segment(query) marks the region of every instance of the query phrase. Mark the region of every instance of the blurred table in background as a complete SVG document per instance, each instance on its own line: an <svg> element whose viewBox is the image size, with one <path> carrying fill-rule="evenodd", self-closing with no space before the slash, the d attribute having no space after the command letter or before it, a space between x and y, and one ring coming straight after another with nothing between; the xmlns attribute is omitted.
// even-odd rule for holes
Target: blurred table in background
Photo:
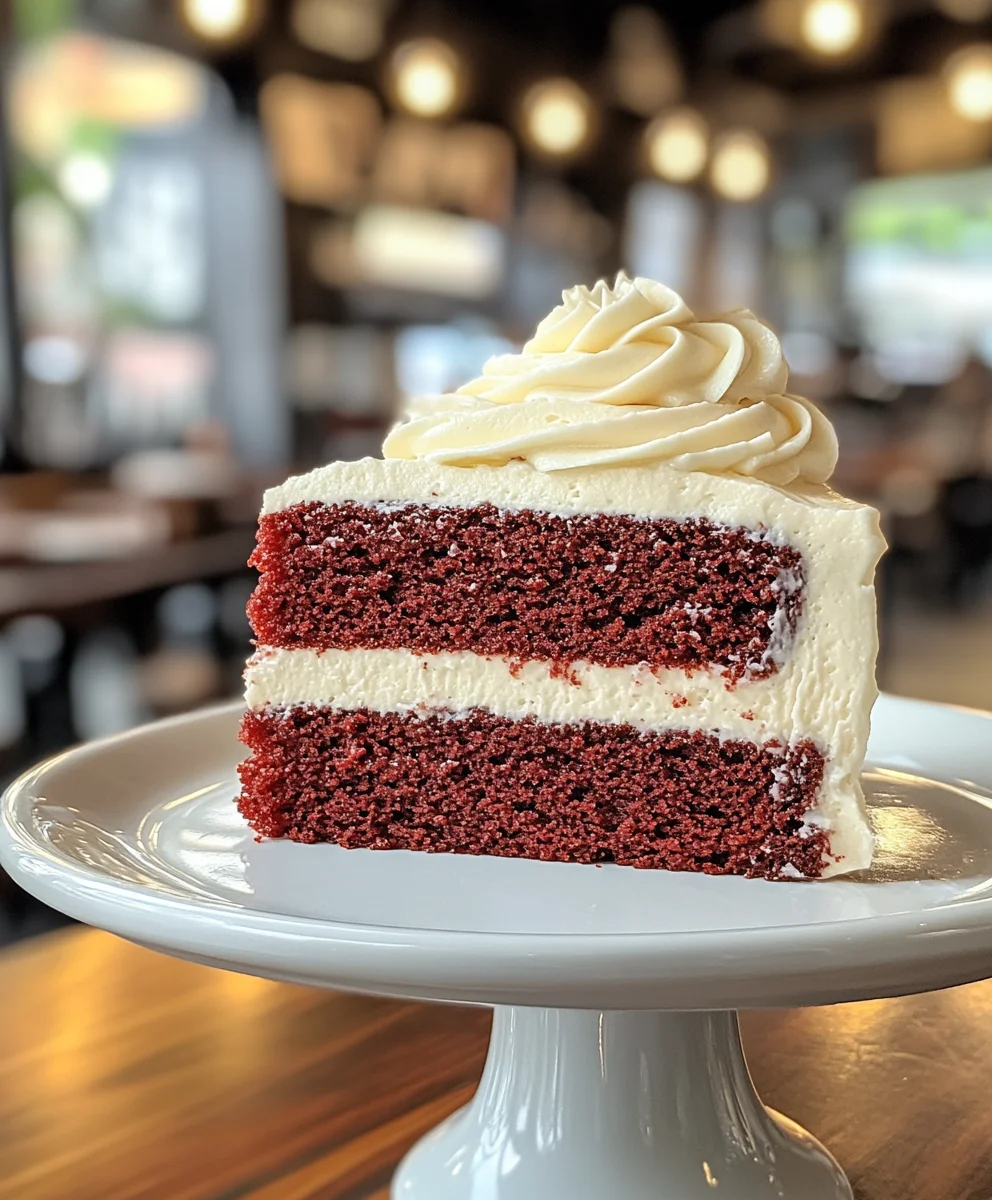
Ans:
<svg viewBox="0 0 992 1200"><path fill-rule="evenodd" d="M244 607L255 581L246 563L253 548L258 508L264 488L284 475L246 469L235 463L223 445L212 446L204 434L201 444L129 454L105 472L40 471L0 476L0 790L23 769L77 741L112 734L147 720L192 708L238 692L251 640ZM47 929L60 920L14 887L0 870L0 943Z"/></svg>
<svg viewBox="0 0 992 1200"><path fill-rule="evenodd" d="M75 929L49 935L0 953L0 1191L15 1200L220 1200L388 1200L388 1181L399 1158L418 1137L470 1098L482 1066L489 1022L487 1011L414 1004L306 989L203 968L159 956L99 932ZM987 1098L992 1066L992 982L922 996L811 1010L748 1014L744 1020L745 1041L755 1082L767 1103L795 1118L828 1144L850 1175L858 1200L987 1200L992 1193L992 1109Z"/></svg>
<svg viewBox="0 0 992 1200"><path fill-rule="evenodd" d="M48 564L25 564L0 568L0 619L24 613L53 612L112 600L157 588L229 574L243 570L254 545L254 527L244 526L150 548L123 558L92 562Z"/></svg>

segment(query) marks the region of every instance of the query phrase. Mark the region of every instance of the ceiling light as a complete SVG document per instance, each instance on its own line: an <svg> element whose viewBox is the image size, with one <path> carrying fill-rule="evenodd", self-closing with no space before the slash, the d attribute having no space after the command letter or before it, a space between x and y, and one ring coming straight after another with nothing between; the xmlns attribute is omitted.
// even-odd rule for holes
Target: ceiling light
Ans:
<svg viewBox="0 0 992 1200"><path fill-rule="evenodd" d="M531 143L538 151L557 157L570 157L579 152L589 141L592 128L592 109L590 99L584 90L568 78L552 78L532 86L524 97L523 110L525 131Z"/></svg>
<svg viewBox="0 0 992 1200"><path fill-rule="evenodd" d="M396 100L406 110L420 117L438 117L448 114L454 110L460 98L462 77L461 64L453 49L443 41L433 38L420 38L398 46L392 57L393 85Z"/></svg>
<svg viewBox="0 0 992 1200"><path fill-rule="evenodd" d="M801 15L801 35L806 45L815 52L824 56L837 57L847 54L862 40L865 30L864 12L860 0L809 0Z"/></svg>
<svg viewBox="0 0 992 1200"><path fill-rule="evenodd" d="M684 108L657 118L646 129L646 148L651 167L658 176L673 182L687 182L697 177L704 168L708 152L708 127L703 117L693 109Z"/></svg>
<svg viewBox="0 0 992 1200"><path fill-rule="evenodd" d="M180 10L183 20L196 35L208 41L223 42L240 39L259 24L260 13L257 3L252 0L181 0Z"/></svg>
<svg viewBox="0 0 992 1200"><path fill-rule="evenodd" d="M767 144L761 136L752 131L740 130L724 134L719 140L713 154L710 170L710 180L715 190L725 199L738 202L754 201L767 189L771 175L771 155Z"/></svg>
<svg viewBox="0 0 992 1200"><path fill-rule="evenodd" d="M959 51L950 58L945 67L948 97L953 108L962 117L969 121L982 122L992 119L992 44L975 44Z"/></svg>

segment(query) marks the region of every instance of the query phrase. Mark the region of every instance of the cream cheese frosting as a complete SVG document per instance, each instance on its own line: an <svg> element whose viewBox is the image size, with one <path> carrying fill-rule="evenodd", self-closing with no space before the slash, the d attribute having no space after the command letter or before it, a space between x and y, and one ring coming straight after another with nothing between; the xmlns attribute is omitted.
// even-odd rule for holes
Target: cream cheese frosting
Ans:
<svg viewBox="0 0 992 1200"><path fill-rule="evenodd" d="M745 308L710 318L698 318L672 289L643 278L631 279L621 272L611 287L605 281L564 291L562 303L542 321L520 354L496 355L486 363L480 376L448 395L412 398L404 417L387 436L382 452L387 459L419 459L451 466L501 465L521 459L543 473L597 466L665 465L681 470L752 477L776 485L825 482L837 462L837 442L830 422L810 401L786 392L788 371L776 334Z"/></svg>

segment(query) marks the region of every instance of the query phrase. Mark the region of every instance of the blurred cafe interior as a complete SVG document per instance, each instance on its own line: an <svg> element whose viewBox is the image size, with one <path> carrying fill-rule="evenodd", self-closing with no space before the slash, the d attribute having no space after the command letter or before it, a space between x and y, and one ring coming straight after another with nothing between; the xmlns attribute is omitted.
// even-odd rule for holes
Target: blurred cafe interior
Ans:
<svg viewBox="0 0 992 1200"><path fill-rule="evenodd" d="M0 775L2 781L63 746L237 694L250 636L244 614L255 517L262 489L295 468L375 453L405 394L449 390L475 373L490 354L520 343L566 287L624 269L666 281L702 311L749 305L781 331L794 385L826 408L841 438L837 487L881 508L891 546L883 577L881 685L899 693L992 708L992 0L696 0L695 4L501 0L18 0L5 8L0 316ZM0 879L0 942L38 932L59 920Z"/></svg>

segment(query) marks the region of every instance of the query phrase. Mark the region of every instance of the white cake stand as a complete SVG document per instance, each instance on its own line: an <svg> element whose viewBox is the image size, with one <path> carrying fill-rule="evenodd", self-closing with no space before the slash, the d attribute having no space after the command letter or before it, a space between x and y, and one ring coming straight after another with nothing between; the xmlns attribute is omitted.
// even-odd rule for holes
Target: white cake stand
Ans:
<svg viewBox="0 0 992 1200"><path fill-rule="evenodd" d="M784 883L488 858L360 851L255 841L234 810L237 705L164 722L67 752L20 778L3 799L0 861L22 886L54 907L141 944L191 960L277 979L388 995L496 1005L490 1054L476 1099L412 1149L393 1182L394 1200L829 1200L851 1200L850 1186L829 1153L793 1123L765 1109L752 1088L741 1050L735 1008L828 1003L928 990L992 975L992 715L883 697L876 709L866 786L879 839L878 860L870 879Z"/></svg>

